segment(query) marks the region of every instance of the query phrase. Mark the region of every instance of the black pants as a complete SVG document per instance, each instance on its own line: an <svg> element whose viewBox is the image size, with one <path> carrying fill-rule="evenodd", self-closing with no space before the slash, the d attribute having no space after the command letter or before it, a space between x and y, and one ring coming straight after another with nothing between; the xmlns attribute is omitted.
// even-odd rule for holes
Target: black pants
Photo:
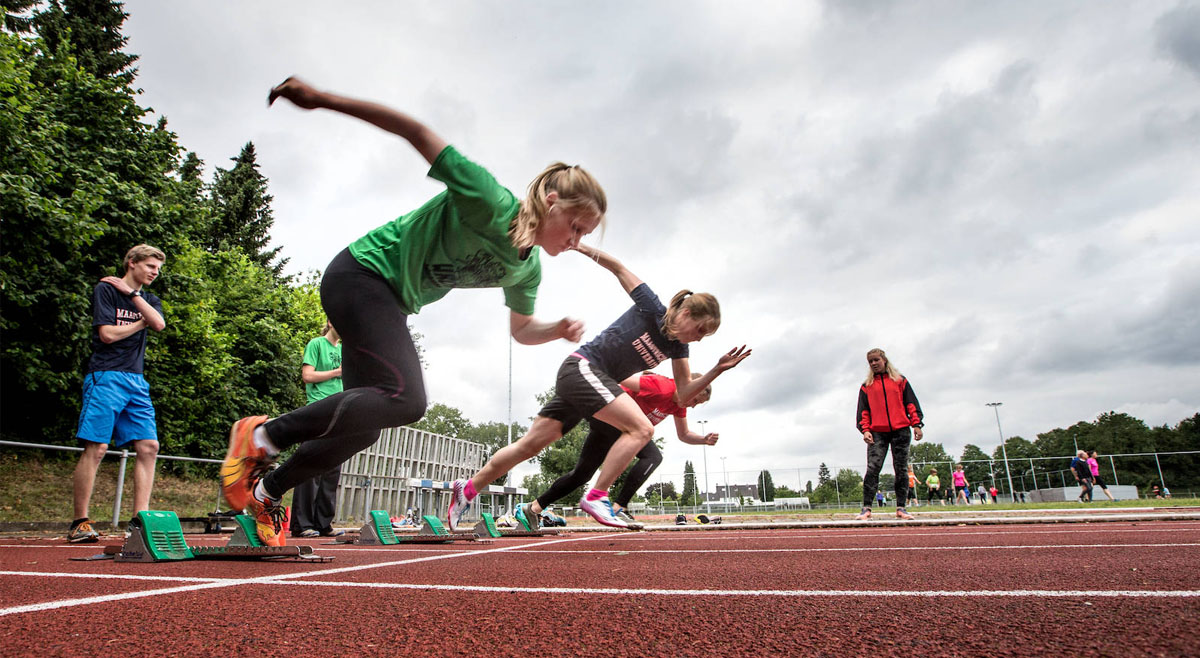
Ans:
<svg viewBox="0 0 1200 658"><path fill-rule="evenodd" d="M336 494L341 472L340 465L326 473L301 483L294 488L291 510L290 532L293 536L310 529L325 533L331 532L336 509Z"/></svg>
<svg viewBox="0 0 1200 658"><path fill-rule="evenodd" d="M263 479L264 487L269 496L278 497L305 481L325 473L376 442L382 428L403 426L419 420L426 410L426 397L419 359L407 326L407 318L390 286L381 276L358 263L347 249L338 254L330 264L322 280L320 293L323 309L342 339L343 391L274 419L264 426L273 444L281 449L300 444L293 456Z"/></svg>
<svg viewBox="0 0 1200 658"><path fill-rule="evenodd" d="M543 493L537 499L538 504L544 509L588 482L595 473L602 465L609 451L621 435L621 431L612 426L592 418L589 422L590 429L581 451L578 463L570 472L560 477ZM625 507L654 470L661 464L663 456L651 440L637 454L638 460L629 473L621 490L612 500L615 504Z"/></svg>
<svg viewBox="0 0 1200 658"><path fill-rule="evenodd" d="M907 478L908 457L912 434L909 428L885 432L873 432L874 443L867 446L867 470L864 478L863 507L871 507L878 489L880 472L889 449L891 450L895 477L895 493L897 501L906 501L908 493Z"/></svg>

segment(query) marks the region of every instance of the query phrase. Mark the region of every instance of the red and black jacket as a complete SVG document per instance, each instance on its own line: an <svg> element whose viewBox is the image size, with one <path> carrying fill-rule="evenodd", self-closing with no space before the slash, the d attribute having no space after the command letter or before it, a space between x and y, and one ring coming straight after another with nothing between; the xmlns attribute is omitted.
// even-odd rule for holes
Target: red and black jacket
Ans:
<svg viewBox="0 0 1200 658"><path fill-rule="evenodd" d="M885 375L875 377L871 385L860 387L857 415L857 423L859 431L885 432L898 430L908 427L923 427L923 415L918 400L906 379L894 380Z"/></svg>

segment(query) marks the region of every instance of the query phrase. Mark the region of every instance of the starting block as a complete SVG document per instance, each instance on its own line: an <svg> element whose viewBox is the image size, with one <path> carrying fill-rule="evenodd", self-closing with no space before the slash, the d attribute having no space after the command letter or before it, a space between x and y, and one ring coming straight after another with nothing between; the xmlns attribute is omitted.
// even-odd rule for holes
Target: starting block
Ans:
<svg viewBox="0 0 1200 658"><path fill-rule="evenodd" d="M103 553L85 558L70 558L77 560L93 560L112 559L118 562L157 562L199 559L278 559L325 562L333 559L313 554L311 546L299 545L265 546L258 537L253 519L245 514L234 517L237 524L234 535L226 546L189 547L186 542L178 516L172 511L141 511L129 526L130 535L122 546L107 546Z"/></svg>
<svg viewBox="0 0 1200 658"><path fill-rule="evenodd" d="M416 534L396 534L392 527L390 518L386 510L372 510L370 514L370 520L361 527L357 535L347 535L336 539L334 543L345 543L359 545L384 545L446 543L456 541L478 541L479 537L475 532L463 533L452 533L447 530L438 517L431 515L422 516L424 523Z"/></svg>
<svg viewBox="0 0 1200 658"><path fill-rule="evenodd" d="M487 512L482 512L480 521L475 525L474 530L475 534L482 536L484 535L495 538L506 537L537 537L556 536L560 534L558 530L552 529L543 529L536 531L529 531L521 529L511 530L500 530L495 524L494 516Z"/></svg>

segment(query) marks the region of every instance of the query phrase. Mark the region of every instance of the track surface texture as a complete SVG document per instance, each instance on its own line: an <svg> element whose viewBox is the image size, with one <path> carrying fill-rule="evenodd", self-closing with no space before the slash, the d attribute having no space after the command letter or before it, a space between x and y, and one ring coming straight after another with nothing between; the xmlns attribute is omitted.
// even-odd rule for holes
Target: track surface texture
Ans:
<svg viewBox="0 0 1200 658"><path fill-rule="evenodd" d="M896 523L827 528L763 527L677 532L573 532L546 538L503 538L490 543L381 547L312 544L317 553L335 558L331 563L191 561L150 564L70 561L102 550L97 545L71 546L58 539L0 538L0 643L6 655L400 655L643 656L778 655L801 656L1200 656L1200 519L1164 517L1139 521L930 526ZM189 545L220 545L220 537L188 535Z"/></svg>

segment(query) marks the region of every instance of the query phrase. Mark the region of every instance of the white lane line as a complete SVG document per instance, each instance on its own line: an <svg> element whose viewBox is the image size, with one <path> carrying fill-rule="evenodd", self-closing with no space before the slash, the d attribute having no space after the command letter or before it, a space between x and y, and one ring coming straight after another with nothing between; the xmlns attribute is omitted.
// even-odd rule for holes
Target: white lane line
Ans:
<svg viewBox="0 0 1200 658"><path fill-rule="evenodd" d="M1187 598L1200 597L1200 590L984 590L950 591L822 590L695 590L661 589L581 588L525 587L378 583L319 581L294 581L280 580L277 584L385 589L449 591L458 592L617 595L694 596L807 597L915 597L926 598L959 597L963 598L992 597L1118 598L1122 597L1145 598Z"/></svg>
<svg viewBox="0 0 1200 658"><path fill-rule="evenodd" d="M889 547L828 547L806 548L752 549L634 549L562 550L558 549L531 551L531 553L566 554L621 554L694 553L708 554L721 553L796 553L817 552L934 551L1036 549L1072 549L1137 547L1142 548L1176 547L1200 547L1200 543L1167 543L1165 544L1094 544L962 546Z"/></svg>
<svg viewBox="0 0 1200 658"><path fill-rule="evenodd" d="M205 582L184 586L55 601L19 606L0 608L0 616L110 602L155 596L250 584L268 584L282 581L309 582L300 580L317 576L360 571L466 556L481 555L491 553L517 551L532 546L612 538L618 534L606 534L547 541L543 540L535 544L522 544L497 548L444 554L349 567L326 569L298 574L294 573L243 579L231 579Z"/></svg>
<svg viewBox="0 0 1200 658"><path fill-rule="evenodd" d="M916 532L854 533L792 534L783 529L766 534L736 534L736 532L724 532L709 534L700 532L682 533L672 536L651 532L624 535L623 539L629 541L652 541L656 542L689 540L736 541L747 539L831 539L852 538L859 539L881 537L915 537L932 536L944 538L949 537L1028 535L1146 533L1185 532L1196 532L1199 528L1130 529L1075 529L1028 531L962 531L950 534L950 528L936 532Z"/></svg>

